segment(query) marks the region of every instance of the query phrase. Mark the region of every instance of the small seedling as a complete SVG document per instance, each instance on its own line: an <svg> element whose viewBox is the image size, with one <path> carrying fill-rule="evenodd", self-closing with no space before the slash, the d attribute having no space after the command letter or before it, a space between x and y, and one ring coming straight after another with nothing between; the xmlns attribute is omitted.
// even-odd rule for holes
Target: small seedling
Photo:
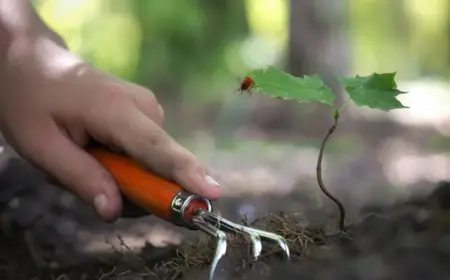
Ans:
<svg viewBox="0 0 450 280"><path fill-rule="evenodd" d="M336 129L343 110L349 101L353 101L357 106L361 107L365 106L370 108L388 111L395 109L408 108L396 99L398 95L405 93L397 89L395 78L396 73L384 73L382 74L374 73L368 76L358 76L350 78L343 78L339 80L348 94L348 98L342 106L336 108L334 104L336 96L328 86L316 75L299 77L295 77L272 66L251 71L246 77L241 84L241 91L248 91L254 84L258 84L258 92L265 95L276 98L286 100L295 100L301 103L310 102L318 102L330 107L333 119L333 123L329 128L322 141L320 147L316 169L317 182L322 192L336 204L340 211L339 228L341 232L345 233L345 219L346 213L343 204L326 189L322 179L322 160L326 144L329 138Z"/></svg>

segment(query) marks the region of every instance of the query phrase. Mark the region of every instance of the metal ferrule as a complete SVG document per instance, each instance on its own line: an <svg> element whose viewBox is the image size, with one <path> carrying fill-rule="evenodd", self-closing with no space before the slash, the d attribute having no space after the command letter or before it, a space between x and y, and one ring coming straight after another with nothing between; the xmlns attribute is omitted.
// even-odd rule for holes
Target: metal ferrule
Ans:
<svg viewBox="0 0 450 280"><path fill-rule="evenodd" d="M184 191L180 191L180 192L176 194L172 201L171 208L172 222L177 225L182 227L186 227L193 230L199 228L193 222L186 219L185 217L186 211L189 205L193 201L201 201L205 203L207 207L204 211L212 212L212 205L211 201L200 196L189 193Z"/></svg>

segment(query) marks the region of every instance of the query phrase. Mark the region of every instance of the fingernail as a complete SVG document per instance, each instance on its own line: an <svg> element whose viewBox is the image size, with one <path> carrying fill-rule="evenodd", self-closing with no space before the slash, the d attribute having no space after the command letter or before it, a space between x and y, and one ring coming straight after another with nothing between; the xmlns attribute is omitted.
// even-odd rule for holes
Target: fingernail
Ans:
<svg viewBox="0 0 450 280"><path fill-rule="evenodd" d="M209 185L214 185L216 187L220 187L220 184L214 179L212 177L208 175L206 175L205 178L206 183L211 184Z"/></svg>
<svg viewBox="0 0 450 280"><path fill-rule="evenodd" d="M161 105L159 103L158 105L158 109L161 117L164 117L164 111Z"/></svg>
<svg viewBox="0 0 450 280"><path fill-rule="evenodd" d="M107 205L107 199L106 195L102 194L100 194L96 196L94 200L94 205L96 209L96 211L100 214L102 214L104 211Z"/></svg>

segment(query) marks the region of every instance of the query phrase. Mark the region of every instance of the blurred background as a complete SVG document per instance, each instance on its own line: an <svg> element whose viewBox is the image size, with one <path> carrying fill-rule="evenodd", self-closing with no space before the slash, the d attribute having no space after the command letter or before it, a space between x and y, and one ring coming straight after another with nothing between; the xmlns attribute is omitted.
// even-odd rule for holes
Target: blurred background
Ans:
<svg viewBox="0 0 450 280"><path fill-rule="evenodd" d="M246 73L255 68L271 65L281 68L296 76L318 74L331 86L339 97L336 103L343 103L343 92L335 78L356 75L368 75L374 72L396 72L400 90L410 92L398 98L410 109L386 112L349 105L325 152L323 174L326 185L352 212L372 204L384 206L431 192L436 181L450 178L450 55L450 2L446 0L217 0L166 1L156 0L36 0L34 5L45 21L66 40L70 48L96 67L152 89L165 109L167 131L202 160L224 189L224 198L216 203L223 214L237 220L242 212L254 218L267 211L295 211L312 214L304 219L314 223L336 216L338 210L319 190L314 177L319 145L332 120L329 109L321 105L275 100L255 94L251 97L233 93Z"/></svg>

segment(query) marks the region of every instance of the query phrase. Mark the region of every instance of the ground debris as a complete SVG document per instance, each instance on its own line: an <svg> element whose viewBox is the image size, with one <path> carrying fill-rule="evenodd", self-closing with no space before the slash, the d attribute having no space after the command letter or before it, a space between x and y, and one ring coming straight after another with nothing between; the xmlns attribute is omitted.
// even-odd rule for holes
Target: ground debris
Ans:
<svg viewBox="0 0 450 280"><path fill-rule="evenodd" d="M298 213L272 213L249 224L243 219L243 224L280 234L288 241L292 257L290 262L285 262L280 256L280 249L270 244L264 243L263 252L258 262L251 261L249 241L242 237L230 237L227 255L217 268L216 279L253 279L262 280L315 279L450 279L450 211L441 203L437 205L434 199L419 203L407 203L393 207L377 214L370 214L348 226L348 231L344 234L337 232L327 232L320 226L306 226L298 221ZM43 279L68 279L97 279L108 280L117 279L144 280L207 279L210 264L216 245L214 239L205 237L197 240L187 240L182 246L174 248L171 257L160 260L150 259L145 250L140 254L131 253L124 243L112 252L116 257L115 262L97 259L83 265L61 270L54 269L40 270L31 265L30 257L18 249L27 246L17 238L13 240L5 238L0 239L2 247L0 254L0 279Z"/></svg>

